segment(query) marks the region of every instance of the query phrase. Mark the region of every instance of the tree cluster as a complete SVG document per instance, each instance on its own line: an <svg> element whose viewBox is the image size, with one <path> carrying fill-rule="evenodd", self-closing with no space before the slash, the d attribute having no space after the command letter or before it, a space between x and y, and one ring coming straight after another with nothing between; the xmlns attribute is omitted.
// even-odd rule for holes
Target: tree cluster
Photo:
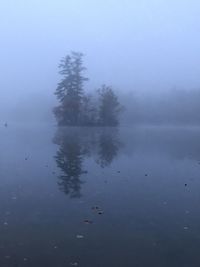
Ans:
<svg viewBox="0 0 200 267"><path fill-rule="evenodd" d="M117 126L119 123L119 115L121 110L121 106L118 100L118 98L111 86L104 85L96 91L97 96L93 97L87 94L84 89L84 85L88 78L84 76L84 72L86 69L83 64L83 54L81 53L73 52L62 59L59 66L62 79L58 84L55 93L59 102L58 106L54 108L54 113L58 123L58 125L63 126Z"/></svg>

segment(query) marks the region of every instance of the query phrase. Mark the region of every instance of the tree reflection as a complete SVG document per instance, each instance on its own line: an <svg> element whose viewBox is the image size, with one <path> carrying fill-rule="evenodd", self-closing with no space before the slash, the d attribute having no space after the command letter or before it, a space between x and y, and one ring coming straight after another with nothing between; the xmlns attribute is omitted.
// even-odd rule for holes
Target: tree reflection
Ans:
<svg viewBox="0 0 200 267"><path fill-rule="evenodd" d="M84 173L82 165L83 165L83 156L86 152L82 147L78 132L74 131L67 131L63 130L58 132L55 139L57 144L59 144L59 149L55 157L56 163L59 169L61 169L62 173L58 178L59 178L58 184L60 188L64 193L69 195L73 198L81 197L81 186L82 182L79 177Z"/></svg>
<svg viewBox="0 0 200 267"><path fill-rule="evenodd" d="M58 178L58 184L61 191L73 198L81 198L81 189L83 182L81 178L83 174L86 174L87 172L84 168L84 161L86 157L97 158L96 163L103 168L108 167L113 161L117 155L119 150L120 144L117 129L111 128L106 129L76 128L59 128L55 136L54 141L59 147L57 152L55 156L55 159L57 166L61 171L61 173Z"/></svg>
<svg viewBox="0 0 200 267"><path fill-rule="evenodd" d="M120 142L118 138L118 133L116 129L105 129L104 131L103 129L99 137L98 156L98 158L97 163L103 168L108 167L113 161L116 156L117 156L119 148L120 148Z"/></svg>

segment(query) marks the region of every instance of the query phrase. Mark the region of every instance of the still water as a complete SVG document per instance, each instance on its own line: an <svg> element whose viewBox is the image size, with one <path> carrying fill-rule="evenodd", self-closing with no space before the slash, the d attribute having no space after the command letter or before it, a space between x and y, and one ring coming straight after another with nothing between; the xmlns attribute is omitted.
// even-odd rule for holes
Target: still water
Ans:
<svg viewBox="0 0 200 267"><path fill-rule="evenodd" d="M200 128L143 127L111 129L107 128L59 128L36 125L9 125L0 129L0 244L0 267L62 267L71 266L94 267L144 267L148 266L171 267L200 267Z"/></svg>

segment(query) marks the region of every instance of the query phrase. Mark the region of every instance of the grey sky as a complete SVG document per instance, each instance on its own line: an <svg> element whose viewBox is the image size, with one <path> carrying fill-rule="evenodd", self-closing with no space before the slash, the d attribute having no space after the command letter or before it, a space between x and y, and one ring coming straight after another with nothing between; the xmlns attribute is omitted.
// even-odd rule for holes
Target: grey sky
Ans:
<svg viewBox="0 0 200 267"><path fill-rule="evenodd" d="M200 84L200 55L199 51L200 43L200 0L194 0L104 0L7 0L0 0L0 9L1 56L0 67L1 74L0 85L0 104L11 101L17 101L22 97L28 97L34 92L40 92L45 95L52 95L59 78L57 74L57 68L60 58L72 50L84 52L86 56L85 60L90 80L88 87L94 88L103 83L108 83L122 90L134 90L138 89L161 90L174 87L181 88L198 88Z"/></svg>

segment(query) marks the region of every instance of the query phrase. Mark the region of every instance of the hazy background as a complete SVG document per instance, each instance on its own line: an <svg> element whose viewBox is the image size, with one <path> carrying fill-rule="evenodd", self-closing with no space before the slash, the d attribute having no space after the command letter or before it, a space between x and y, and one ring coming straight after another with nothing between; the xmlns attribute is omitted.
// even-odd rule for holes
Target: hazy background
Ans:
<svg viewBox="0 0 200 267"><path fill-rule="evenodd" d="M0 5L0 32L1 36L0 63L0 121L53 121L51 111L56 102L54 93L59 77L57 67L60 59L72 50L85 53L85 64L88 69L87 73L90 81L86 86L88 90L93 90L103 83L110 84L120 92L123 102L127 108L126 117L126 122L182 122L199 123L200 83L200 55L199 51L200 43L200 2L196 0L125 0L121 1L111 0L55 0L1 0Z"/></svg>

